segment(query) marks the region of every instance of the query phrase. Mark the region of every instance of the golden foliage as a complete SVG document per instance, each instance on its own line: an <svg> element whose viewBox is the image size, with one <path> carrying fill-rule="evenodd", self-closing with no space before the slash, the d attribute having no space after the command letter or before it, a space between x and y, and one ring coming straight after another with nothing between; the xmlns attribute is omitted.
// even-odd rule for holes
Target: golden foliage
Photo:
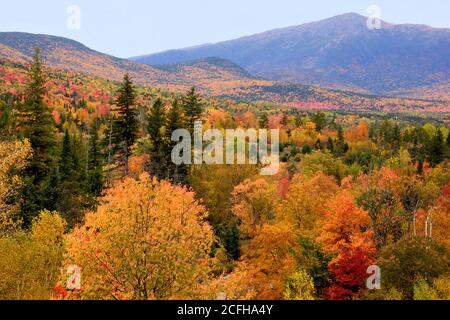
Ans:
<svg viewBox="0 0 450 320"><path fill-rule="evenodd" d="M87 214L84 225L76 229L67 237L68 249L65 266L72 264L78 265L82 271L82 289L71 294L70 299L150 299L195 298L197 285L206 280L210 261L209 257L213 239L211 227L205 221L208 212L194 198L194 194L183 188L171 186L168 182L158 182L144 173L138 180L128 178L108 191L97 211Z"/></svg>

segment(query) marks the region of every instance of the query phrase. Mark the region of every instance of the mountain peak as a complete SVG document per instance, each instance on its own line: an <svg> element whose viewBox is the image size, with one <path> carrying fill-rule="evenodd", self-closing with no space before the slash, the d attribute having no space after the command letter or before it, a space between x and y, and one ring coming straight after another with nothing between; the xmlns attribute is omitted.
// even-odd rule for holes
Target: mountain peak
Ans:
<svg viewBox="0 0 450 320"><path fill-rule="evenodd" d="M253 35L200 47L175 50L141 57L135 61L152 65L172 64L214 56L226 59L240 66L251 74L261 78L350 90L383 95L395 94L399 91L447 83L450 79L450 29L440 29L419 25L393 24L382 21L381 30L372 30L367 27L367 17L354 12L350 12L322 20L285 28L276 29Z"/></svg>

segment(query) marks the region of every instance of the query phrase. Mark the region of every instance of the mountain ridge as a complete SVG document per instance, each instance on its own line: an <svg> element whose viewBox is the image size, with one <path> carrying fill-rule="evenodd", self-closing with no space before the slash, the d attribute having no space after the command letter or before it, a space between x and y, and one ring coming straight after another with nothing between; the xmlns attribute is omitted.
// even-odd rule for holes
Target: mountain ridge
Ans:
<svg viewBox="0 0 450 320"><path fill-rule="evenodd" d="M382 21L380 30L370 30L367 26L367 18L352 12L322 20L285 28L280 28L232 40L181 49L170 50L165 52L132 58L133 61L155 65L171 64L211 56L227 59L239 65L251 74L268 79L320 86L335 89L342 89L382 95L402 95L402 91L413 92L416 87L419 92L422 87L438 86L447 83L450 79L450 28L434 28L426 25L406 24L394 24Z"/></svg>

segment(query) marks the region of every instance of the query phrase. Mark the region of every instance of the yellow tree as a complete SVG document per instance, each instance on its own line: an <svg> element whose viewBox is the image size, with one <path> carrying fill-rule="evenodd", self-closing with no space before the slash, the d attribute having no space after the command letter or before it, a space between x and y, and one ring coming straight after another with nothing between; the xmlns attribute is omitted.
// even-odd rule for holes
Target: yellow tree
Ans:
<svg viewBox="0 0 450 320"><path fill-rule="evenodd" d="M22 184L22 180L19 174L21 170L25 168L32 151L31 146L28 140L21 141L7 142L0 141L0 230L11 223L11 217L17 208L17 204L12 204L8 201L18 190Z"/></svg>
<svg viewBox="0 0 450 320"><path fill-rule="evenodd" d="M286 277L294 272L296 266L294 257L289 249L296 248L297 244L294 235L290 226L284 223L277 223L272 225L266 224L260 228L256 236L249 242L244 251L241 259L236 265L232 273L214 282L215 286L217 292L224 292L228 299L258 299L269 300L282 299L284 291L284 284Z"/></svg>
<svg viewBox="0 0 450 320"><path fill-rule="evenodd" d="M257 234L258 228L274 219L274 207L276 202L277 194L276 187L265 180L265 179L261 178L253 181L249 179L246 180L235 188L232 194L232 211L239 221L241 234L242 238L247 239L252 238Z"/></svg>
<svg viewBox="0 0 450 320"><path fill-rule="evenodd" d="M72 292L69 298L78 299L150 299L195 298L197 286L207 279L213 238L211 227L205 220L207 212L194 198L194 194L184 188L172 186L167 182L158 182L144 173L138 180L128 178L108 191L97 211L87 214L84 225L74 230L67 238L68 252L65 260L66 266L77 265L81 270L82 290Z"/></svg>
<svg viewBox="0 0 450 320"><path fill-rule="evenodd" d="M64 232L66 225L65 221L56 213L52 213L44 211L34 220L30 231L25 231L18 229L0 235L0 299L15 299L19 300L30 299L48 299L52 297L54 285L58 279L63 259L64 247Z"/></svg>
<svg viewBox="0 0 450 320"><path fill-rule="evenodd" d="M277 218L284 220L291 224L300 232L304 235L312 235L316 230L316 222L321 216L325 208L326 200L332 198L339 188L334 177L330 177L320 173L311 178L307 178L301 175L296 175L292 180L289 186L289 190L285 198L277 207Z"/></svg>

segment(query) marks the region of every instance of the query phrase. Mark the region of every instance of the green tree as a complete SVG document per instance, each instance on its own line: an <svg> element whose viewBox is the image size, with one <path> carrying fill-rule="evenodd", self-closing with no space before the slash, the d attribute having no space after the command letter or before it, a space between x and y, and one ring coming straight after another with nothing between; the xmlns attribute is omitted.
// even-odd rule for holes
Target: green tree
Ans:
<svg viewBox="0 0 450 320"><path fill-rule="evenodd" d="M26 183L23 194L23 200L21 206L21 216L24 221L25 226L29 226L34 218L41 210L52 207L53 203L50 203L49 185L51 176L54 171L57 148L55 133L56 128L49 109L44 100L46 92L46 77L40 57L40 50L36 49L34 57L28 72L29 81L27 85L25 101L21 115L20 126L23 130L22 135L30 141L33 152L32 158L26 171Z"/></svg>
<svg viewBox="0 0 450 320"><path fill-rule="evenodd" d="M172 104L172 106L167 116L166 134L167 134L168 147L166 151L168 167L169 173L168 173L170 180L176 184L185 184L187 180L188 169L185 164L178 165L174 164L171 160L171 152L178 142L171 141L171 137L173 132L179 129L183 129L183 114L177 99L175 99Z"/></svg>
<svg viewBox="0 0 450 320"><path fill-rule="evenodd" d="M87 176L87 192L94 196L100 196L103 188L104 183L103 168L103 162L102 155L100 151L98 131L98 127L94 127L92 130L89 141L89 159L87 169L88 167Z"/></svg>
<svg viewBox="0 0 450 320"><path fill-rule="evenodd" d="M186 122L186 126L192 135L194 131L194 125L195 121L201 120L204 110L203 103L200 94L197 93L195 87L193 87L182 97L182 105L184 112Z"/></svg>
<svg viewBox="0 0 450 320"><path fill-rule="evenodd" d="M416 280L421 279L429 281L440 276L448 271L450 266L449 254L446 249L431 240L423 238L404 238L396 243L385 247L380 253L379 264L381 268L383 276L383 282L387 289L394 288L403 293L406 299L413 299L414 295L414 287Z"/></svg>
<svg viewBox="0 0 450 320"><path fill-rule="evenodd" d="M268 128L268 116L266 112L264 112L264 114L263 112L259 118L259 127L263 129L266 128Z"/></svg>
<svg viewBox="0 0 450 320"><path fill-rule="evenodd" d="M127 176L129 172L128 169L129 158L132 152L131 148L134 144L137 138L138 127L137 114L137 109L135 105L136 96L136 92L131 79L127 73L123 79L123 81L118 91L118 97L116 101L116 106L115 110L118 114L118 115L113 124L113 137L115 153L118 157L119 164L124 168L125 175Z"/></svg>
<svg viewBox="0 0 450 320"><path fill-rule="evenodd" d="M83 151L81 140L75 136L71 136L69 130L66 129L63 141L59 165L59 179L53 183L56 194L54 198L57 210L66 219L70 227L81 221L82 214L87 203L86 195L84 188L86 177L81 155Z"/></svg>
<svg viewBox="0 0 450 320"><path fill-rule="evenodd" d="M327 144L327 149L331 152L329 153L334 153L334 143L332 138L330 137L329 136Z"/></svg>
<svg viewBox="0 0 450 320"><path fill-rule="evenodd" d="M235 260L239 259L240 255L240 234L239 229L236 223L230 223L226 229L225 228L223 237L224 247L226 251L230 257L231 258Z"/></svg>
<svg viewBox="0 0 450 320"><path fill-rule="evenodd" d="M322 112L318 112L312 116L312 120L316 125L316 130L317 132L321 132L325 127L327 123L326 119L326 115Z"/></svg>
<svg viewBox="0 0 450 320"><path fill-rule="evenodd" d="M431 141L430 145L429 160L432 165L436 165L443 161L443 160L445 156L446 147L444 142L444 138L441 130L437 130L437 131L432 140Z"/></svg>
<svg viewBox="0 0 450 320"><path fill-rule="evenodd" d="M164 106L162 101L159 97L154 103L147 118L148 125L147 130L151 142L150 153L150 158L147 167L147 171L159 180L165 179L168 177L167 170L167 163L169 155L167 153L167 140L163 134L166 122L166 116Z"/></svg>

